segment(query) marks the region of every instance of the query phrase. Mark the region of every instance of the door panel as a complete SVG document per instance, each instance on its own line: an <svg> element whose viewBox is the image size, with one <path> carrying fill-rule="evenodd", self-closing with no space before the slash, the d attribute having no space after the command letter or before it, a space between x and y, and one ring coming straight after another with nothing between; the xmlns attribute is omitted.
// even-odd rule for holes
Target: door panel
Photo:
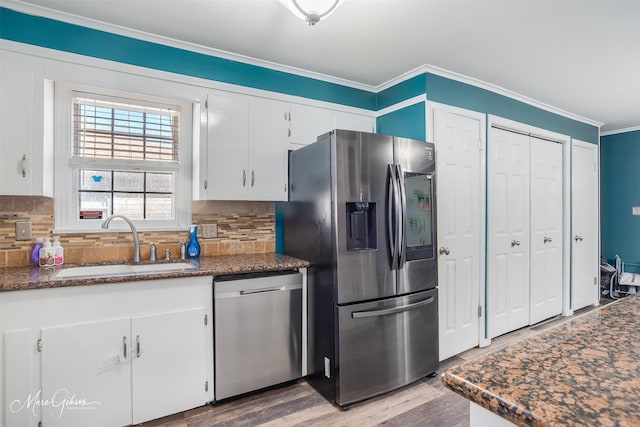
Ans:
<svg viewBox="0 0 640 427"><path fill-rule="evenodd" d="M132 318L131 322L132 338L131 360L133 372L132 382L133 398L133 424L175 413L187 408L191 408L203 405L207 401L204 383L207 376L204 343L204 308L196 308L188 310L156 314Z"/></svg>
<svg viewBox="0 0 640 427"><path fill-rule="evenodd" d="M386 206L389 192L388 185L388 166L393 160L393 151L392 138L387 136L339 130L335 130L335 142L335 182L330 184L336 186L335 207L337 214L335 237L337 241L337 282L338 304L392 296L396 295L396 283L395 272L391 269L389 245L387 235L387 215ZM369 245L376 247L363 248L348 245L348 237L354 236L353 230L349 230L348 226L365 223L365 218L358 218L358 208L363 208L361 213L368 216L367 227L373 227L376 242L369 241Z"/></svg>
<svg viewBox="0 0 640 427"><path fill-rule="evenodd" d="M345 306L336 306L336 317L338 321L338 360L336 364L336 404L345 405L402 386L437 370L438 366L437 356L438 337L437 288L407 296Z"/></svg>
<svg viewBox="0 0 640 427"><path fill-rule="evenodd" d="M528 325L529 321L529 179L529 136L498 129L492 128L490 132L488 165L489 175L488 200L488 234L487 307L489 334L491 338Z"/></svg>
<svg viewBox="0 0 640 427"><path fill-rule="evenodd" d="M598 148L595 144L579 143L574 141L572 147L572 249L572 309L575 310L596 303L598 299L598 288L597 281L598 267L598 200L597 196L598 186L598 173L597 168Z"/></svg>
<svg viewBox="0 0 640 427"><path fill-rule="evenodd" d="M531 262L530 291L530 325L562 313L562 280L563 272L562 263L563 211L562 207L563 203L562 183L563 179L563 163L562 144L539 139L531 138Z"/></svg>
<svg viewBox="0 0 640 427"><path fill-rule="evenodd" d="M479 330L478 313L480 285L481 242L480 214L481 175L481 157L484 153L478 148L484 129L484 123L470 112L470 116L442 109L435 109L434 114L434 141L436 146L437 242L436 251L440 248L446 248L449 253L439 253L438 258L439 322L440 361L473 347L479 345Z"/></svg>
<svg viewBox="0 0 640 427"><path fill-rule="evenodd" d="M132 417L131 383L131 362L130 318L82 323L42 329L42 399L61 402L65 399L71 399L81 403L67 408L61 405L42 405L42 423L47 426L82 427L89 426L119 426L131 424Z"/></svg>

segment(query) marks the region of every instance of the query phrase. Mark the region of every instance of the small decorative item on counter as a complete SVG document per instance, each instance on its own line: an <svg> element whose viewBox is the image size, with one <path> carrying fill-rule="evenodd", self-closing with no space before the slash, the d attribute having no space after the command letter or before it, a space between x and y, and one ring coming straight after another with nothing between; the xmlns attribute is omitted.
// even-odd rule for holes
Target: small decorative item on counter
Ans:
<svg viewBox="0 0 640 427"><path fill-rule="evenodd" d="M60 243L59 238L58 236L54 236L52 246L54 250L54 265L58 266L63 264L64 258L64 250Z"/></svg>
<svg viewBox="0 0 640 427"><path fill-rule="evenodd" d="M197 225L191 225L190 232L190 238L189 242L187 246L187 256L190 258L199 258L200 254L200 246L197 239Z"/></svg>
<svg viewBox="0 0 640 427"><path fill-rule="evenodd" d="M33 266L39 266L40 264L39 259L40 261L40 250L43 246L44 240L43 238L36 238L35 241L32 251L31 256L31 261Z"/></svg>
<svg viewBox="0 0 640 427"><path fill-rule="evenodd" d="M55 251L51 244L49 237L44 238L43 246L40 250L39 257L39 263L40 267L53 267L54 263Z"/></svg>

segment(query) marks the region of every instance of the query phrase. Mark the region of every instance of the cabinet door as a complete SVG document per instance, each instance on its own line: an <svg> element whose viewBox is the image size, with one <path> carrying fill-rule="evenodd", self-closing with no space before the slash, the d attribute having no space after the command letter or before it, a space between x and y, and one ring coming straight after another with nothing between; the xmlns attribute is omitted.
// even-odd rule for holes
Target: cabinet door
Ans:
<svg viewBox="0 0 640 427"><path fill-rule="evenodd" d="M228 94L209 94L207 102L207 169L206 175L207 183L206 195L207 199L224 200L247 200L248 178L249 110L248 97Z"/></svg>
<svg viewBox="0 0 640 427"><path fill-rule="evenodd" d="M335 121L333 111L321 108L296 104L292 104L290 115L290 134L289 143L307 145L316 141L318 136L335 129Z"/></svg>
<svg viewBox="0 0 640 427"><path fill-rule="evenodd" d="M42 329L42 382L41 399L51 403L42 405L42 421L45 426L83 427L88 426L119 426L131 424L131 365L130 318L82 323Z"/></svg>
<svg viewBox="0 0 640 427"><path fill-rule="evenodd" d="M374 118L357 114L341 112L335 112L335 129L341 129L357 131L373 133L375 132L375 120Z"/></svg>
<svg viewBox="0 0 640 427"><path fill-rule="evenodd" d="M211 332L210 327L205 327L204 318L206 310L202 307L192 309L132 318L132 351L131 355L133 368L132 386L133 390L133 424L168 415L207 404L207 395L205 385L207 374L205 351L206 334ZM214 384L207 384L209 388Z"/></svg>
<svg viewBox="0 0 640 427"><path fill-rule="evenodd" d="M0 50L0 116L0 150L3 154L0 158L0 194L7 195L32 195L33 182L37 182L39 170L34 168L38 164L33 162L32 149L32 133L37 130L39 126L34 126L34 109L43 102L42 98L35 104L34 89L34 59L26 56ZM23 172L23 155L24 159L24 175Z"/></svg>
<svg viewBox="0 0 640 427"><path fill-rule="evenodd" d="M248 178L249 198L253 200L274 201L286 201L287 197L286 186L286 135L285 104L280 102L256 98L250 100L249 107L249 157Z"/></svg>

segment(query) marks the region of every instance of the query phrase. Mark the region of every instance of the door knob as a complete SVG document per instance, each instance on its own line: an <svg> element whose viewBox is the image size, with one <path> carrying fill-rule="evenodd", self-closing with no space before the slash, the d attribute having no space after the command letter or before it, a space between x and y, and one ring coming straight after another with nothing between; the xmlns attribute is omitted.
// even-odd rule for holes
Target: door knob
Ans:
<svg viewBox="0 0 640 427"><path fill-rule="evenodd" d="M518 246L520 245L520 241L516 240L512 240L511 243L511 247Z"/></svg>
<svg viewBox="0 0 640 427"><path fill-rule="evenodd" d="M583 241L583 237L579 235L576 235L574 239L576 242L581 241Z"/></svg>
<svg viewBox="0 0 640 427"><path fill-rule="evenodd" d="M450 252L449 248L444 247L440 247L442 248L439 248L439 254L442 255L449 255L450 253Z"/></svg>
<svg viewBox="0 0 640 427"><path fill-rule="evenodd" d="M545 244L549 242L552 242L552 238L548 237L545 236L543 240Z"/></svg>

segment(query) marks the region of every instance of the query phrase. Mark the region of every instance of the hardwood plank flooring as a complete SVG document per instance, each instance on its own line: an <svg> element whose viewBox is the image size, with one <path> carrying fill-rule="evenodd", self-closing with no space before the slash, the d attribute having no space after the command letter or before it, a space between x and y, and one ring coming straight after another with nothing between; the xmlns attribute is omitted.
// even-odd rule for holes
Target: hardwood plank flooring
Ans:
<svg viewBox="0 0 640 427"><path fill-rule="evenodd" d="M251 427L255 426L276 427L302 426L307 427L358 427L381 426L401 427L412 426L469 427L469 401L445 388L438 375L421 379L408 386L369 400L352 405L351 409L344 411L330 403L319 394L303 379L279 387L206 406L142 424L143 427L203 427L216 426ZM589 306L570 317L558 317L493 339L490 346L483 348L475 348L441 362L439 372L463 362L496 350L517 341L539 333L557 324L594 309ZM602 300L604 305L612 300Z"/></svg>

